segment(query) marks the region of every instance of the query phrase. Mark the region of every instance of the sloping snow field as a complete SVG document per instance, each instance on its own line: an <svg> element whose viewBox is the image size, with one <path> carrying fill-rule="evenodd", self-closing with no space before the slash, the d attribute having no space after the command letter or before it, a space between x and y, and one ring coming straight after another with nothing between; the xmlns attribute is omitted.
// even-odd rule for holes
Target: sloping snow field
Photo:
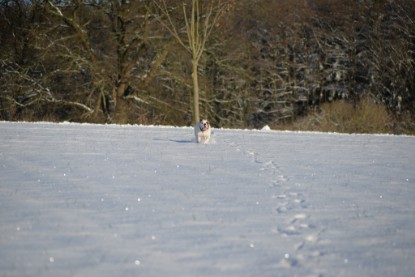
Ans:
<svg viewBox="0 0 415 277"><path fill-rule="evenodd" d="M404 136L351 135L265 131L215 130L213 144L201 145L192 142L193 130L189 128L0 122L0 276L415 276L415 138Z"/></svg>

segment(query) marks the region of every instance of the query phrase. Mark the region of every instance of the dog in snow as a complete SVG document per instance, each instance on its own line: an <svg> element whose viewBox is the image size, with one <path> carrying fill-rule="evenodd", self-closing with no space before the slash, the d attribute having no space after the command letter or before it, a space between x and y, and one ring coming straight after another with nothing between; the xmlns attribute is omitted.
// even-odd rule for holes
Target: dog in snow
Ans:
<svg viewBox="0 0 415 277"><path fill-rule="evenodd" d="M199 143L205 144L209 143L210 138L211 134L211 129L210 124L208 120L203 119L196 123L196 124L194 128L196 140Z"/></svg>

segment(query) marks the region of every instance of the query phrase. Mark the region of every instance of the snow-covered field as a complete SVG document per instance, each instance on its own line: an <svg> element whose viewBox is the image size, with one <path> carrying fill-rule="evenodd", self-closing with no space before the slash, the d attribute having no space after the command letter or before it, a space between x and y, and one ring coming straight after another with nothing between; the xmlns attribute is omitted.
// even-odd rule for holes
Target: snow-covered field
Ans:
<svg viewBox="0 0 415 277"><path fill-rule="evenodd" d="M215 130L213 144L201 145L192 142L193 129L189 128L174 128L129 126L0 122L0 276L415 276L415 138L403 136L350 135L264 131Z"/></svg>

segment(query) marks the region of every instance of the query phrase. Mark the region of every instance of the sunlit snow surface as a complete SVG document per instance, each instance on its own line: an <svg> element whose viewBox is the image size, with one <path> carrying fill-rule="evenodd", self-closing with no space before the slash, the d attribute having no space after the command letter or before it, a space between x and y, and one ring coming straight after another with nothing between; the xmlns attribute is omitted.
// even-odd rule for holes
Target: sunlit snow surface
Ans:
<svg viewBox="0 0 415 277"><path fill-rule="evenodd" d="M229 130L215 129L213 144L199 145L192 141L193 129L129 126L0 122L0 276L413 276L415 269L415 138L411 137Z"/></svg>

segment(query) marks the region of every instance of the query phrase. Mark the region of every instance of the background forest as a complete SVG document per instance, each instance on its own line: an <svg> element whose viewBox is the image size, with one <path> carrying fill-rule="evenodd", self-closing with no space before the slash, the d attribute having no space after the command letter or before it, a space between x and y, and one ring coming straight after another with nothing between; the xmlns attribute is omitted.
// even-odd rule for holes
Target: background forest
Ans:
<svg viewBox="0 0 415 277"><path fill-rule="evenodd" d="M198 18L202 24L210 19L208 11L217 16L209 37L201 35L206 44L197 66L200 98L200 116L209 119L214 127L260 128L267 124L274 128L352 132L372 132L415 133L415 0L229 0L218 1L199 1L200 11ZM54 1L0 0L0 120L34 120L110 123L126 123L192 125L193 89L191 56L167 26L174 26L183 42L187 41L185 13L190 15L192 0L144 0L138 1L116 0L72 0Z"/></svg>

